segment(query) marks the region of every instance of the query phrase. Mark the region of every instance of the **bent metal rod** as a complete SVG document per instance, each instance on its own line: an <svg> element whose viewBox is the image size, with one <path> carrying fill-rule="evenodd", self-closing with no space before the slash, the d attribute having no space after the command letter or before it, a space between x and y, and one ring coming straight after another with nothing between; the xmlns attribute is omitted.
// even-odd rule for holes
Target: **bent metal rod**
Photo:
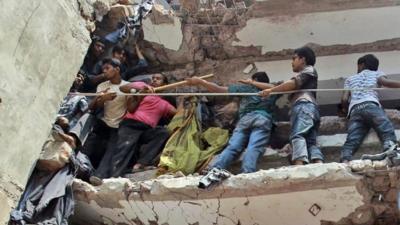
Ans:
<svg viewBox="0 0 400 225"><path fill-rule="evenodd" d="M220 93L200 92L196 92L174 93L164 93L117 93L117 96L146 96L150 95L163 96L257 96L261 92L257 93ZM382 90L389 91L399 91L400 88L362 88L360 89L305 89L297 90L282 92L271 92L270 95L291 94L301 92L332 92L355 91L378 91ZM98 96L103 94L101 93L84 93L77 92L73 93L69 93L70 95L89 96L87 97L94 96Z"/></svg>

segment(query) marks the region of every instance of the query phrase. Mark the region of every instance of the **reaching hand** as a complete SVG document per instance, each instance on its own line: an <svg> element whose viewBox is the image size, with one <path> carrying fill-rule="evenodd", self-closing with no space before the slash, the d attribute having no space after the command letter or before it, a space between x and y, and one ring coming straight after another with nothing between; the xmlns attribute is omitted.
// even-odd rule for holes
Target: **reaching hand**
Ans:
<svg viewBox="0 0 400 225"><path fill-rule="evenodd" d="M252 79L242 79L237 82L239 82L245 84L249 84L250 86L253 82L253 80Z"/></svg>
<svg viewBox="0 0 400 225"><path fill-rule="evenodd" d="M155 89L151 86L144 86L144 88L139 92L144 93L155 93Z"/></svg>
<svg viewBox="0 0 400 225"><path fill-rule="evenodd" d="M268 97L272 91L271 89L264 89L263 91L259 92L259 95L264 97Z"/></svg>
<svg viewBox="0 0 400 225"><path fill-rule="evenodd" d="M110 101L116 98L117 97L117 93L115 92L107 92L109 93L105 93L102 97L105 101Z"/></svg>
<svg viewBox="0 0 400 225"><path fill-rule="evenodd" d="M106 88L106 89L100 92L99 91L101 99L105 101L109 101L115 99L116 95L117 96L116 92L107 92L111 89L110 88Z"/></svg>
<svg viewBox="0 0 400 225"><path fill-rule="evenodd" d="M192 85L197 85L201 84L204 80L203 80L198 77L194 76L195 77L187 78L186 77L187 84Z"/></svg>

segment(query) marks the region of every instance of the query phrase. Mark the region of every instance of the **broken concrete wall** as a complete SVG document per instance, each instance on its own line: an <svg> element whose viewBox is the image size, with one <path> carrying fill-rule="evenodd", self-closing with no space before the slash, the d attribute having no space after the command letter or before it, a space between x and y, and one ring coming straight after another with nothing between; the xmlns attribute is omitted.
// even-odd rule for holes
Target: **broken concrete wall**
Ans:
<svg viewBox="0 0 400 225"><path fill-rule="evenodd" d="M4 223L8 217L10 207L14 206L21 191L21 187L26 181L31 167L38 156L45 139L55 118L55 114L62 99L68 91L81 64L90 42L89 33L86 29L77 2L66 0L24 0L20 1L8 0L1 0L0 5L0 25L1 29L0 38L0 71L1 75L0 86L0 147L1 151L0 166L0 199L2 203L0 207L0 223Z"/></svg>
<svg viewBox="0 0 400 225"><path fill-rule="evenodd" d="M94 187L77 179L74 184L75 195L77 200L77 212L73 219L76 224L165 224L183 225L194 224L275 224L290 225L295 224L322 225L358 225L373 224L378 221L382 224L396 224L398 220L398 213L396 209L396 198L398 191L398 168L386 170L386 162L373 163L357 161L349 166L335 163L320 165L295 166L261 171L255 173L237 175L230 178L211 190L203 190L197 188L199 177L168 178L141 182L132 182L127 179L108 179L102 186Z"/></svg>
<svg viewBox="0 0 400 225"><path fill-rule="evenodd" d="M400 58L400 33L392 28L400 26L400 20L396 17L400 12L400 0L358 1L321 1L315 0L295 1L268 0L270 1L256 1L246 9L237 9L233 8L213 10L205 9L189 13L184 10L175 14L169 22L158 23L156 19L146 20L144 30L146 43L142 43L145 56L149 59L151 66L150 72L163 71L170 71L171 76L177 79L197 74L216 73L215 81L225 84L231 83L241 78L246 78L255 71L267 71L272 81L288 79L294 75L291 69L290 61L294 49L307 44L315 50L318 56L316 68L319 72L319 87L324 88L339 88L343 86L343 79L356 72L356 60L365 53L374 53L380 58L381 64L380 69L395 79L400 79L400 68L397 63ZM339 101L341 93L330 92L318 94L318 100L321 107L322 115L334 115L336 111L336 105ZM392 92L382 92L383 103L385 107L398 108L400 103L393 100L400 98L399 94ZM282 109L285 115L288 109ZM286 102L280 106L285 108Z"/></svg>

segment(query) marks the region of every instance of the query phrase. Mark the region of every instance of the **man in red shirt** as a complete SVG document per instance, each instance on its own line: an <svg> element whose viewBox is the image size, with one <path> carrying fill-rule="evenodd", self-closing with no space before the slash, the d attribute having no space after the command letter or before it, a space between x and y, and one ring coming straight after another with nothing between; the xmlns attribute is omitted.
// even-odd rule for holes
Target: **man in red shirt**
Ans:
<svg viewBox="0 0 400 225"><path fill-rule="evenodd" d="M133 96L129 97L127 105L128 111L121 123L118 132L118 139L117 144L112 161L112 176L117 177L122 175L132 158L135 162L134 169L138 169L150 165L154 158L158 155L169 136L168 132L164 127L156 127L162 117L169 118L176 114L176 108L159 96L149 95L147 96ZM153 74L151 85L141 82L134 82L120 87L121 92L129 93L162 86L168 83L167 78L162 74Z"/></svg>

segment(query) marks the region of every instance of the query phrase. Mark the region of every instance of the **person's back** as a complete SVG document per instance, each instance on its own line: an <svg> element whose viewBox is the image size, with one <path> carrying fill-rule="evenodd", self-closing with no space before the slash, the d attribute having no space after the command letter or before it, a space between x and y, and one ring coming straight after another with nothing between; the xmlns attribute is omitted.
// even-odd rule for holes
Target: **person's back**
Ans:
<svg viewBox="0 0 400 225"><path fill-rule="evenodd" d="M250 112L257 112L270 117L272 113L275 106L275 103L277 99L277 95L274 95L267 98L264 98L258 95L254 95L252 96L243 96L240 98L239 111L239 116L241 117ZM252 85L242 84L234 85L228 85L228 92L233 93L257 93L263 90Z"/></svg>
<svg viewBox="0 0 400 225"><path fill-rule="evenodd" d="M396 138L393 126L379 103L378 93L373 90L357 90L349 92L347 90L342 97L342 107L349 103L348 112L349 121L348 124L348 135L342 150L341 159L342 162L347 162L351 160L352 156L362 143L364 138L372 127L375 130L383 143L383 149L388 149L396 142ZM359 58L357 63L358 67L358 73L346 79L344 86L347 89L366 89L378 87L381 79L384 75L383 73L378 71L379 61L374 55L369 54Z"/></svg>
<svg viewBox="0 0 400 225"><path fill-rule="evenodd" d="M174 108L171 104L159 96L152 95L148 95L143 98L134 112L129 112L125 115L125 119L131 119L139 121L149 125L149 126L154 127L158 124L159 120L163 117L168 117L168 113ZM134 82L130 85L136 89L142 89L147 85L143 82Z"/></svg>
<svg viewBox="0 0 400 225"><path fill-rule="evenodd" d="M378 87L378 77L386 75L380 71L376 71L365 69L358 73L347 78L344 85L345 89L363 89L374 88ZM360 103L369 101L374 102L380 105L379 100L379 96L377 91L371 90L361 90L357 91L352 91L351 96L349 110L350 111L353 106Z"/></svg>

